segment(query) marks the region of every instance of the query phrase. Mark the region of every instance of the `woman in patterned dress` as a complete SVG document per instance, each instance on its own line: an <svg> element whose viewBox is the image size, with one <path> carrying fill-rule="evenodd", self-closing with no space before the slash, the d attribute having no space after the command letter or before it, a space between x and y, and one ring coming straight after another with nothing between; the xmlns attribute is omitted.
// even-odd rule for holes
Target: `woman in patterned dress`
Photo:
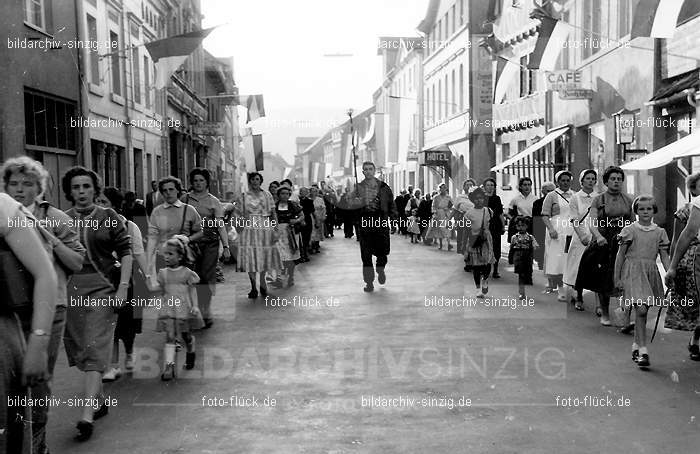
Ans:
<svg viewBox="0 0 700 454"><path fill-rule="evenodd" d="M453 204L452 200L448 193L448 189L447 184L443 183L439 186L440 192L437 196L433 198L432 207L433 218L426 237L427 238L439 239L439 249L443 249L443 239L447 239L447 245L448 251L453 249L450 241L451 231L447 224L451 217L451 212Z"/></svg>
<svg viewBox="0 0 700 454"><path fill-rule="evenodd" d="M700 173L696 173L686 177L686 184L688 191L692 196L692 201L679 210L675 214L673 239L671 248L672 258L670 267L665 277L666 283L672 290L671 295L671 303L666 317L665 326L674 329L692 331L692 335L688 345L691 360L700 361L700 312L699 308L700 294L700 220Z"/></svg>
<svg viewBox="0 0 700 454"><path fill-rule="evenodd" d="M287 285L290 287L294 285L294 272L296 261L300 259L300 247L294 227L303 222L303 210L298 204L289 200L291 193L291 188L283 184L278 190L278 201L276 205L276 210L278 218L278 224L279 236L277 243L281 260L287 270L288 280Z"/></svg>
<svg viewBox="0 0 700 454"><path fill-rule="evenodd" d="M260 274L259 280L260 292L263 296L267 296L267 288L265 280L265 273L280 268L280 260L278 248L275 244L276 240L276 227L277 221L273 198L269 192L261 188L263 178L261 174L254 172L248 174L249 190L241 196L240 200L237 204L237 214L242 217L243 228L239 238L239 245L237 261L237 270L243 272L248 272L251 288L247 298L254 299L258 297L258 291L256 284L256 273Z"/></svg>
<svg viewBox="0 0 700 454"><path fill-rule="evenodd" d="M324 232L326 216L327 216L325 200L320 196L320 192L318 187L315 185L311 187L310 193L310 197L313 202L314 210L313 215L312 213L313 223L311 237L311 253L320 253L320 242L324 240L325 236Z"/></svg>

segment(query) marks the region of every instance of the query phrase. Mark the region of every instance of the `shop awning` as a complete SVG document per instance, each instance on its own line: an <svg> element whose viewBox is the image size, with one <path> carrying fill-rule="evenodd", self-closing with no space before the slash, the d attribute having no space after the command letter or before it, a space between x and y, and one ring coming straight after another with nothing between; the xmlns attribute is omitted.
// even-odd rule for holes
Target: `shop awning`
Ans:
<svg viewBox="0 0 700 454"><path fill-rule="evenodd" d="M647 170L661 167L670 163L675 159L684 157L700 155L700 133L692 133L681 139L671 143L643 157L622 165L621 168L625 170Z"/></svg>
<svg viewBox="0 0 700 454"><path fill-rule="evenodd" d="M538 150L552 142L563 135L569 130L569 126L565 126L551 131L539 141L518 153L514 156L491 168L490 171L501 171L531 155Z"/></svg>

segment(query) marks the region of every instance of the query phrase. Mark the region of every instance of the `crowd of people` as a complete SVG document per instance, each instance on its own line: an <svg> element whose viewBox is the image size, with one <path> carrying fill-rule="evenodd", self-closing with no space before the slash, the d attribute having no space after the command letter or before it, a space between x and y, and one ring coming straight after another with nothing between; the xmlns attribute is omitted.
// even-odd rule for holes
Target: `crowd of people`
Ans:
<svg viewBox="0 0 700 454"><path fill-rule="evenodd" d="M410 187L400 192L394 201L399 213L392 232L410 237L412 242L453 250L451 240L456 239L456 252L464 258L464 270L473 274L476 289L475 298L486 298L489 290L489 279L498 279L503 237L507 226L508 260L518 278L518 298L527 299L526 286L532 286L535 262L548 281L542 294L556 294L558 301L572 304L577 311L584 311L584 290L590 291L595 300L594 310L603 326L612 326L611 299L615 304L619 333L633 334L632 359L643 370L650 366L646 329L648 309L655 307L666 310L665 327L693 331L687 347L691 360L700 361L700 337L698 299L700 240L700 174L690 175L686 183L693 200L675 213L672 241L664 229L653 221L658 209L653 195L643 195L633 198L624 192L625 173L620 167L610 166L601 176L605 190L597 192L599 174L594 169L585 169L577 176L578 190L573 190L574 175L566 169L556 172L555 181L542 184L539 199L533 192L533 182L527 175L518 179L518 192L505 207L496 192L496 179L486 178L480 186L471 178L465 179L460 194L453 198L449 195L445 184L441 184L436 191L424 195ZM663 280L658 263L667 271Z"/></svg>
<svg viewBox="0 0 700 454"><path fill-rule="evenodd" d="M4 192L0 194L0 258L1 264L0 291L9 298L0 305L0 428L0 452L47 452L46 435L51 380L62 342L70 365L83 373L83 390L76 439L83 442L92 436L95 421L109 414L103 385L121 377L120 351L123 344L125 370L135 369L134 344L136 336L142 332L146 306L155 308L155 330L164 333L162 380L168 381L177 375L176 350L186 348L184 369L193 369L196 361L195 330L211 328L215 320L210 306L216 283L221 281L221 264L235 263L237 271L248 273L252 287L249 298L267 294L267 284L293 286L295 265L310 261L309 255L320 252L320 242L333 234L336 197L323 185L303 188L293 201L291 180L271 183L270 192L260 188L264 178L258 173L248 175L248 190L237 200L221 201L209 192L211 176L207 169L195 168L190 172L188 190L177 177L168 176L152 183L152 190L140 201L133 192L124 192L115 187L103 187L97 173L78 165L64 172L60 188L72 207L64 212L42 199L48 185L48 173L39 162L24 156L6 160L1 169ZM31 437L25 426L31 421Z"/></svg>
<svg viewBox="0 0 700 454"><path fill-rule="evenodd" d="M237 271L249 274L251 300L268 294L268 285L278 288L295 286L295 268L323 250L320 245L342 227L346 238L358 237L366 292L373 292L375 279L385 285L391 235L410 237L411 243L430 245L449 253L454 249L464 260L464 270L473 274L477 298L487 298L490 279L498 279L503 235L509 243L507 260L518 277L518 298L527 299L526 287L532 286L535 262L548 279L543 294L556 294L558 300L583 312L584 289L594 293L601 326L611 326L610 297L621 297L624 322L620 332L634 334L631 357L642 369L650 366L646 335L646 319L649 308L667 301L666 327L693 331L688 346L691 360L700 361L698 310L700 263L700 173L686 179L693 200L676 213L672 242L664 229L653 223L657 208L653 196L643 195L633 198L623 192L625 173L618 167L609 167L601 177L606 190L597 193L598 173L590 168L578 174L578 191L572 190L573 173L559 170L553 183L543 183L539 199L528 176L518 179L518 194L505 206L496 192L497 180L487 177L480 185L469 177L457 197L450 197L446 183L426 195L410 186L395 197L388 185L375 177L375 165L363 162L363 181L341 194L324 181L295 191L292 180L274 181L265 190L261 173L248 173L247 190L237 198L222 201L209 192L211 177L208 170L197 167L190 172L187 190L177 177L169 176L155 182L143 202L134 193L103 186L96 172L79 166L67 170L60 181L63 194L73 207L64 212L43 201L48 175L41 163L24 156L8 159L1 168L4 192L0 194L0 292L10 296L0 306L0 423L0 452L19 452L30 444L34 452L47 453L45 425L48 417L50 381L62 342L69 362L83 373L83 401L75 438L81 441L91 438L96 420L108 414L103 386L121 376L120 348L123 344L125 370L134 370L134 340L143 328L146 309L156 297L155 330L164 333L162 380L169 381L177 376L176 351L185 347L185 370L196 367L196 330L211 328L216 321L211 306L222 264L235 264ZM667 300L657 258L666 270ZM44 404L24 405L20 398L26 395ZM27 439L25 420L32 420L31 439Z"/></svg>

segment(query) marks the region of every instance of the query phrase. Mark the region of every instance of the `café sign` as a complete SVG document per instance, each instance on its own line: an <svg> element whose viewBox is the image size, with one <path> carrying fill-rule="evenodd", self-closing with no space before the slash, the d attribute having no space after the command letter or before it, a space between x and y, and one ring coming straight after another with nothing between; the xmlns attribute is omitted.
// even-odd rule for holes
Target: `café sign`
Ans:
<svg viewBox="0 0 700 454"><path fill-rule="evenodd" d="M556 71L551 71L546 73L547 90L555 91L582 89L583 88L583 79L581 71L573 70L560 70Z"/></svg>

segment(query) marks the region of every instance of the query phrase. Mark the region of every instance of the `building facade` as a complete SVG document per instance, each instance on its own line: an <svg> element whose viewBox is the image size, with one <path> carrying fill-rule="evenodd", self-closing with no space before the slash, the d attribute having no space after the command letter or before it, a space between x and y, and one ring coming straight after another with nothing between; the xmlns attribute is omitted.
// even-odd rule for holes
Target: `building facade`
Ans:
<svg viewBox="0 0 700 454"><path fill-rule="evenodd" d="M491 118L491 72L487 70L490 59L487 53L477 45L479 41L484 36L483 25L486 21L488 2L461 0L442 1L431 0L427 12L418 29L425 34L426 42L422 67L424 152L439 152L447 154L445 163L439 171L440 179L431 173L425 174L426 190L432 190L442 180L449 184L451 194L461 191L462 182L469 176L479 179L486 177L495 158L491 127L486 121Z"/></svg>
<svg viewBox="0 0 700 454"><path fill-rule="evenodd" d="M82 161L80 142L82 130L70 121L76 119L81 108L80 89L80 61L76 59L76 49L67 45L70 41L73 47L78 40L77 16L74 2L58 2L54 0L46 0L42 2L11 1L3 6L3 14L0 20L4 44L0 48L0 59L3 63L3 76L0 82L0 160L19 155L28 155L43 163L51 177L45 194L46 200L59 207L66 209L69 205L61 193L60 178L66 169Z"/></svg>

